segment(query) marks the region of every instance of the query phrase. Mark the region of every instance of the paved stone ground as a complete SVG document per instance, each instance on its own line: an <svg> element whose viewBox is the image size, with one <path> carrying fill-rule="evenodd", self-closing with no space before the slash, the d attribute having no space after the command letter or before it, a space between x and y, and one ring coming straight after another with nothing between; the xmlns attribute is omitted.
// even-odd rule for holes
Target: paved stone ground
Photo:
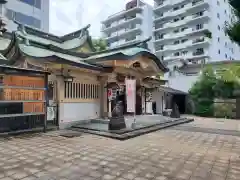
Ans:
<svg viewBox="0 0 240 180"><path fill-rule="evenodd" d="M193 118L195 122L187 124L186 126L190 126L202 128L208 128L212 129L227 130L240 131L240 119L238 120L234 120L219 118L207 118L199 117L188 115L184 115L181 117Z"/></svg>
<svg viewBox="0 0 240 180"><path fill-rule="evenodd" d="M81 137L67 138L58 136L58 132L52 132L45 134L40 134L21 136L9 139L2 139L0 142L0 180L7 180L18 179L29 180L33 179L46 180L130 180L228 180L239 180L240 174L240 137L198 132L191 132L166 129L124 141L120 141L87 134L83 134Z"/></svg>

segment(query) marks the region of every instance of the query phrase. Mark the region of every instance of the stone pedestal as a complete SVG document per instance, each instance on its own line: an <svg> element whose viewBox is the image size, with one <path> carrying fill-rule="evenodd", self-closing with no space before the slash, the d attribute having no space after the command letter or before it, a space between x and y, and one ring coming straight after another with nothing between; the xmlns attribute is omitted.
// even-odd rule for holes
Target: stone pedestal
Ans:
<svg viewBox="0 0 240 180"><path fill-rule="evenodd" d="M110 130L120 130L126 128L125 120L123 114L123 105L121 101L120 101L116 103L116 107L115 105L113 112L112 110L112 117L110 117L110 120L108 128Z"/></svg>
<svg viewBox="0 0 240 180"><path fill-rule="evenodd" d="M126 127L124 116L120 116L118 117L111 117L110 120L108 127L109 130L118 130L125 129Z"/></svg>

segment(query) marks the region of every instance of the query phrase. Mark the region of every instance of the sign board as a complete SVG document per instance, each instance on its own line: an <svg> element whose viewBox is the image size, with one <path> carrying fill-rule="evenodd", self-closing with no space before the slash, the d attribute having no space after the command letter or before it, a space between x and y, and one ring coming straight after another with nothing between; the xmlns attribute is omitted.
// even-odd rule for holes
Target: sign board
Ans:
<svg viewBox="0 0 240 180"><path fill-rule="evenodd" d="M126 91L127 107L127 112L131 112L135 113L136 96L136 80L134 80L126 79L125 82L126 87Z"/></svg>
<svg viewBox="0 0 240 180"><path fill-rule="evenodd" d="M47 107L47 120L49 121L53 121L55 118L55 108L53 107Z"/></svg>

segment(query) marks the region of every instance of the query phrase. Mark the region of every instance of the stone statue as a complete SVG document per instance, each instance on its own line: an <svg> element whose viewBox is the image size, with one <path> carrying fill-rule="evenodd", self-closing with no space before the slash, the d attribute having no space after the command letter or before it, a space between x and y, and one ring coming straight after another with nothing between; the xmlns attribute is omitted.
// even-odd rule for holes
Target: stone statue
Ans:
<svg viewBox="0 0 240 180"><path fill-rule="evenodd" d="M175 102L173 102L171 115L169 116L172 118L180 118L180 114L178 106Z"/></svg>
<svg viewBox="0 0 240 180"><path fill-rule="evenodd" d="M116 104L116 105L112 112L112 117L118 117L123 116L123 105L122 101L118 101Z"/></svg>
<svg viewBox="0 0 240 180"><path fill-rule="evenodd" d="M121 101L117 101L116 105L113 110L112 113L112 118L111 116L108 128L110 130L118 130L125 129L126 127L126 126L123 113L123 102Z"/></svg>

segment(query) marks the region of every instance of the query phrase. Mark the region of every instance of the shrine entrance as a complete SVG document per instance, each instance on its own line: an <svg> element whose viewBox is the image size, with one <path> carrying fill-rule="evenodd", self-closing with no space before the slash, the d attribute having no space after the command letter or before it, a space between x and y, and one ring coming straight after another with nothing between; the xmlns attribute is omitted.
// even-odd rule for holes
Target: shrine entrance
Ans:
<svg viewBox="0 0 240 180"><path fill-rule="evenodd" d="M133 115L133 113L131 113L127 112L127 104L126 89L125 85L121 85L121 86L115 84L117 83L110 83L112 84L108 87L110 88L110 86L114 95L113 99L111 101L111 113L119 100L120 101L121 101L123 105L123 111L124 115ZM142 113L142 94L143 96L142 87L139 85L137 85L136 88L136 97L135 110L135 114L137 115L141 115ZM116 85L111 85L114 84Z"/></svg>

